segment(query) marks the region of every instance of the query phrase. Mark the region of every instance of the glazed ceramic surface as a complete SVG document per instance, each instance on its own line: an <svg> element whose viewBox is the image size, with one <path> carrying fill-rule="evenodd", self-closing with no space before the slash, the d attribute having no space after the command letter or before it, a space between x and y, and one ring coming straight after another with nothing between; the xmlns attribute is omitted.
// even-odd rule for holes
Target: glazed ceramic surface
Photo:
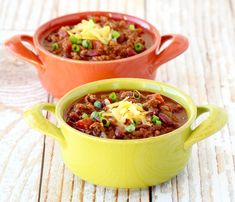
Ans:
<svg viewBox="0 0 235 202"><path fill-rule="evenodd" d="M108 80L98 81L81 86L71 91L62 98L57 105L47 103L37 104L25 112L24 116L29 126L43 133L52 137L58 141L61 147L62 156L65 164L73 173L83 179L95 184L109 187L130 188L146 187L161 183L177 175L185 166L189 159L192 145L205 138L211 135L223 127L227 120L227 113L222 109L213 105L202 106L196 107L191 98L176 88L155 81L140 79L110 79ZM186 109L188 117L188 121L181 127L169 133L160 136L143 139L131 140L115 140L96 137L86 134L72 128L65 122L63 118L67 108L77 99L89 93L93 93L101 91L110 91L118 89L137 89L143 91L157 92L170 98L181 104ZM42 110L46 110L52 112L56 117L60 127L56 126L43 117ZM209 116L192 131L191 127L192 124L201 113L209 112Z"/></svg>
<svg viewBox="0 0 235 202"><path fill-rule="evenodd" d="M156 69L162 64L174 58L186 50L188 46L188 42L186 38L181 35L172 34L161 36L159 33L152 25L145 21L135 17L124 14L107 12L86 12L80 13L72 14L57 18L50 21L39 27L36 31L33 37L26 35L18 35L11 38L4 44L15 54L19 57L35 65L37 69L39 77L43 86L55 97L60 97L73 88L85 83L102 79L121 77L132 77L154 79L156 75ZM135 23L143 27L148 36L147 42L149 43L149 48L142 53L128 58L116 60L95 62L73 60L60 57L49 52L41 46L41 42L46 35L51 31L65 25L73 25L90 15L107 16L117 19L124 19ZM22 42L26 42L32 45L35 50L36 54L24 46ZM158 52L163 43L171 39L171 43L159 53Z"/></svg>

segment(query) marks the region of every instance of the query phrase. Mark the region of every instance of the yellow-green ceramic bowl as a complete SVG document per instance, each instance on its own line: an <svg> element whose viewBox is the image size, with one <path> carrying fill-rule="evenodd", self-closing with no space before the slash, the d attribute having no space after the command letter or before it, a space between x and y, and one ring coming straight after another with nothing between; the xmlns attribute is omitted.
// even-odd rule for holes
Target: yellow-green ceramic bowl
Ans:
<svg viewBox="0 0 235 202"><path fill-rule="evenodd" d="M58 141L61 147L62 156L65 164L74 174L87 181L95 184L109 187L128 188L135 188L151 186L161 183L168 180L178 174L186 165L190 156L192 145L211 135L223 127L227 121L227 113L222 109L214 105L196 106L188 95L175 88L165 84L150 80L124 78L126 79L115 79L103 80L87 84L74 89L61 98L57 105L46 103L38 104L29 109L25 112L24 117L29 126L43 133L52 137ZM63 119L66 109L77 99L89 93L93 93L101 91L112 91L118 89L134 89L152 92L157 92L170 98L183 105L187 112L188 120L183 126L167 134L161 136L134 140L116 140L100 138L85 134L74 129L67 124ZM46 110L54 113L58 121L60 127L58 127L43 117L42 110ZM199 126L192 130L191 125L199 115L206 112L210 112L207 117Z"/></svg>

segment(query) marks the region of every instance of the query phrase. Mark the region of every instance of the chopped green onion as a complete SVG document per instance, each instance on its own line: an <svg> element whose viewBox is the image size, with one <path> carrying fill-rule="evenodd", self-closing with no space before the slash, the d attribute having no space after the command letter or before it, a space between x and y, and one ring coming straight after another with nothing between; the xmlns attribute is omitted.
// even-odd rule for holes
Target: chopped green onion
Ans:
<svg viewBox="0 0 235 202"><path fill-rule="evenodd" d="M127 132L131 132L135 131L135 123L134 125L133 123L125 127L125 129Z"/></svg>
<svg viewBox="0 0 235 202"><path fill-rule="evenodd" d="M140 43L135 43L134 46L134 48L137 53L141 52L144 48L144 46Z"/></svg>
<svg viewBox="0 0 235 202"><path fill-rule="evenodd" d="M138 106L143 107L143 104L141 103L137 103L137 105L140 105Z"/></svg>
<svg viewBox="0 0 235 202"><path fill-rule="evenodd" d="M99 112L95 111L91 113L90 117L95 120L96 119L99 117Z"/></svg>
<svg viewBox="0 0 235 202"><path fill-rule="evenodd" d="M96 21L94 17L90 17L89 20L89 21L93 21L91 22L96 23Z"/></svg>
<svg viewBox="0 0 235 202"><path fill-rule="evenodd" d="M117 100L117 96L115 92L113 92L109 94L109 99L113 100L111 101L116 101Z"/></svg>
<svg viewBox="0 0 235 202"><path fill-rule="evenodd" d="M120 37L120 33L117 31L113 30L111 33L112 40L113 39L118 39Z"/></svg>
<svg viewBox="0 0 235 202"><path fill-rule="evenodd" d="M82 119L85 119L89 117L88 114L84 113L82 115Z"/></svg>
<svg viewBox="0 0 235 202"><path fill-rule="evenodd" d="M136 90L134 90L133 93L133 97L137 99L139 99L141 96L140 92Z"/></svg>
<svg viewBox="0 0 235 202"><path fill-rule="evenodd" d="M139 122L135 120L133 120L133 123L135 126L139 124Z"/></svg>
<svg viewBox="0 0 235 202"><path fill-rule="evenodd" d="M153 115L151 119L152 122L155 123L158 121L159 121L159 117L155 115Z"/></svg>
<svg viewBox="0 0 235 202"><path fill-rule="evenodd" d="M130 24L129 27L130 30L133 31L135 30L135 25L134 24Z"/></svg>
<svg viewBox="0 0 235 202"><path fill-rule="evenodd" d="M78 39L77 42L78 45L82 45L82 39Z"/></svg>
<svg viewBox="0 0 235 202"><path fill-rule="evenodd" d="M59 47L58 43L54 43L50 45L52 46L51 47L53 51L58 49Z"/></svg>
<svg viewBox="0 0 235 202"><path fill-rule="evenodd" d="M91 49L92 48L92 44L90 40L84 39L82 42L82 46L85 48Z"/></svg>
<svg viewBox="0 0 235 202"><path fill-rule="evenodd" d="M95 107L100 109L101 107L102 109L102 103L100 101L96 100L94 103L94 105Z"/></svg>
<svg viewBox="0 0 235 202"><path fill-rule="evenodd" d="M80 46L75 44L73 44L72 47L73 52L79 52L80 50Z"/></svg>
<svg viewBox="0 0 235 202"><path fill-rule="evenodd" d="M77 44L78 39L75 35L71 35L70 34L69 39L73 44Z"/></svg>
<svg viewBox="0 0 235 202"><path fill-rule="evenodd" d="M105 127L109 127L110 123L108 120L102 117L101 116L100 121L103 125Z"/></svg>
<svg viewBox="0 0 235 202"><path fill-rule="evenodd" d="M101 112L97 112L99 113L99 117L102 118L103 116L103 112L105 111L99 111Z"/></svg>
<svg viewBox="0 0 235 202"><path fill-rule="evenodd" d="M156 123L156 125L161 126L162 122L159 120L157 120Z"/></svg>

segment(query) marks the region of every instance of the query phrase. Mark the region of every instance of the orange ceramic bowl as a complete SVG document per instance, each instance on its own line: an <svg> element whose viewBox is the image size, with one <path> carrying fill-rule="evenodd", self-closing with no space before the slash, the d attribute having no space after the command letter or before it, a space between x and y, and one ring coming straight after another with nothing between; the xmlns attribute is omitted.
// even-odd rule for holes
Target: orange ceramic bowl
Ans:
<svg viewBox="0 0 235 202"><path fill-rule="evenodd" d="M5 45L15 54L19 57L35 65L42 84L49 93L56 97L61 97L67 92L75 87L85 83L102 79L122 77L127 77L153 79L155 78L157 68L162 64L174 58L186 50L188 46L188 41L183 35L172 34L161 36L156 28L144 20L129 15L110 12L82 12L56 18L44 24L37 29L33 37L26 35L18 35L14 36L5 42ZM77 24L80 20L85 18L90 15L101 16L107 16L119 20L123 19L134 23L144 28L146 35L147 50L137 55L122 59L106 61L96 61L94 62L74 60L60 57L49 52L40 44L43 38L53 30L57 29L62 26ZM171 39L171 43L158 54L161 45ZM22 44L26 42L33 46L35 50L33 52Z"/></svg>

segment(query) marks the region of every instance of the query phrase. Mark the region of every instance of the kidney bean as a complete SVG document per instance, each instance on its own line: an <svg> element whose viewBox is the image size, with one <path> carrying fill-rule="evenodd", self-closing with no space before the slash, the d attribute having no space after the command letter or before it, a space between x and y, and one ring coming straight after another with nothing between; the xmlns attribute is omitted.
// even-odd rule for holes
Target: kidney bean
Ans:
<svg viewBox="0 0 235 202"><path fill-rule="evenodd" d="M93 103L97 100L97 96L93 94L87 94L89 95L85 96L84 100L88 103L90 102Z"/></svg>
<svg viewBox="0 0 235 202"><path fill-rule="evenodd" d="M132 49L134 48L127 48L126 51L128 56L132 56L138 54Z"/></svg>
<svg viewBox="0 0 235 202"><path fill-rule="evenodd" d="M125 135L123 131L123 130L118 127L116 127L115 131L115 135L116 139L123 139Z"/></svg>
<svg viewBox="0 0 235 202"><path fill-rule="evenodd" d="M72 47L72 42L70 40L66 39L64 40L63 40L62 44L62 48L65 54L70 54Z"/></svg>
<svg viewBox="0 0 235 202"><path fill-rule="evenodd" d="M167 125L173 125L173 123L172 119L169 118L166 114L160 113L158 115L161 120Z"/></svg>
<svg viewBox="0 0 235 202"><path fill-rule="evenodd" d="M79 120L79 116L76 112L72 112L68 114L70 115L68 116L70 121L75 122Z"/></svg>
<svg viewBox="0 0 235 202"><path fill-rule="evenodd" d="M122 43L126 41L127 39L127 37L123 34L121 34L119 38L117 40L118 43Z"/></svg>
<svg viewBox="0 0 235 202"><path fill-rule="evenodd" d="M95 56L99 56L102 54L97 50L89 50L86 54L86 56L92 57Z"/></svg>

